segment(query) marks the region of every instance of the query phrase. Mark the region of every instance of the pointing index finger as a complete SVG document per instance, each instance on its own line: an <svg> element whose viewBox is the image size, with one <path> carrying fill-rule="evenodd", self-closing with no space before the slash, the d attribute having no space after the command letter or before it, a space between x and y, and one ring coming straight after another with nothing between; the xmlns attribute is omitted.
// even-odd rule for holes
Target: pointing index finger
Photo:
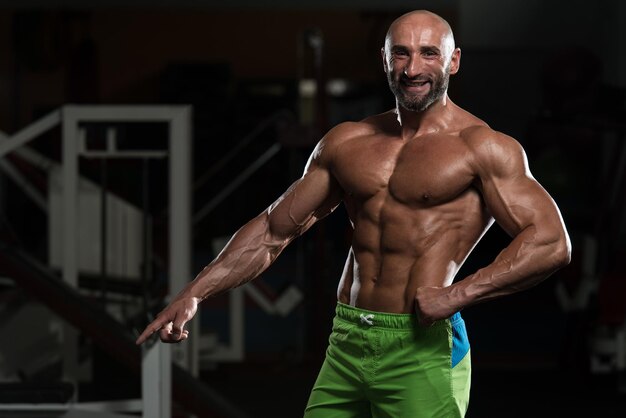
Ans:
<svg viewBox="0 0 626 418"><path fill-rule="evenodd" d="M135 344L140 345L144 342L154 333L158 331L165 325L170 321L167 319L161 319L157 318L145 328L141 335L137 339Z"/></svg>

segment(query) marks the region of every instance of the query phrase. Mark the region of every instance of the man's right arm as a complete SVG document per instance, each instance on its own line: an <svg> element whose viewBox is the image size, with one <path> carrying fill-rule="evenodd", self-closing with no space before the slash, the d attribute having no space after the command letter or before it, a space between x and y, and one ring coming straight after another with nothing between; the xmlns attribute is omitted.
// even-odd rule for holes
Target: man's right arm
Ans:
<svg viewBox="0 0 626 418"><path fill-rule="evenodd" d="M208 297L242 285L255 278L272 264L275 259L290 242L310 228L314 223L334 210L341 201L342 191L329 170L329 133L316 147L310 157L303 176L298 180L268 208L237 231L219 255L197 275L195 279L186 286L143 332L137 340L137 344L143 343L152 333L160 331L161 340L165 342L177 342L187 338L187 332L183 327L194 315L200 302Z"/></svg>
<svg viewBox="0 0 626 418"><path fill-rule="evenodd" d="M241 285L255 278L273 263L276 258L291 241L305 232L316 222L334 210L341 201L341 191L321 158L322 141L312 154L303 176L298 180L268 208L237 231L216 259L207 266L189 286L190 294L203 299Z"/></svg>

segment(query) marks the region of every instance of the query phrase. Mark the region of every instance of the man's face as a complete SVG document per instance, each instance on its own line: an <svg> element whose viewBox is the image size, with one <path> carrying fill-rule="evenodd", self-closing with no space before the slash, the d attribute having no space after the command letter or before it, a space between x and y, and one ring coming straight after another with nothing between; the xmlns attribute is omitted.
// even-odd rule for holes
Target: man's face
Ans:
<svg viewBox="0 0 626 418"><path fill-rule="evenodd" d="M400 106L407 110L415 112L422 112L435 102L442 98L447 91L450 74L456 73L460 56L460 51L454 48L454 42L448 29L437 22L433 22L428 16L412 16L393 25L387 37L383 51L384 64L390 89L396 98Z"/></svg>
<svg viewBox="0 0 626 418"><path fill-rule="evenodd" d="M399 73L395 71L387 71L387 77L390 89L396 98L400 106L407 110L415 112L421 112L427 109L433 103L441 98L446 92L448 87L450 72L447 65L442 74L426 75L421 75L411 78L403 71Z"/></svg>

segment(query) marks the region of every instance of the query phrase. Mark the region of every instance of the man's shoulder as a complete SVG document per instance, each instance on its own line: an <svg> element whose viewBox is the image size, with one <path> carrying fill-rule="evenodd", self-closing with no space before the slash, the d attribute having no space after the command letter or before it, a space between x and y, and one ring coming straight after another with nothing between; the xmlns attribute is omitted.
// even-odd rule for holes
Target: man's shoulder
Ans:
<svg viewBox="0 0 626 418"><path fill-rule="evenodd" d="M312 160L323 165L329 164L347 144L353 143L353 141L377 135L385 129L385 121L390 117L384 113L383 114L371 116L359 121L348 121L340 123L331 128L317 144L312 154Z"/></svg>
<svg viewBox="0 0 626 418"><path fill-rule="evenodd" d="M392 111L387 112L367 117L359 121L349 121L340 123L331 129L324 138L328 143L330 141L339 143L357 138L375 135L391 128L391 122L395 117Z"/></svg>
<svg viewBox="0 0 626 418"><path fill-rule="evenodd" d="M498 171L502 169L513 168L526 165L526 159L524 150L520 143L512 137L504 133L483 125L478 125L465 128L460 132L460 136L464 141L471 153L472 159L476 166L485 169L494 169Z"/></svg>
<svg viewBox="0 0 626 418"><path fill-rule="evenodd" d="M495 148L511 149L517 149L521 148L520 143L512 137L502 132L495 130L488 126L484 125L475 125L464 128L460 131L459 135L465 142L470 149L479 152Z"/></svg>

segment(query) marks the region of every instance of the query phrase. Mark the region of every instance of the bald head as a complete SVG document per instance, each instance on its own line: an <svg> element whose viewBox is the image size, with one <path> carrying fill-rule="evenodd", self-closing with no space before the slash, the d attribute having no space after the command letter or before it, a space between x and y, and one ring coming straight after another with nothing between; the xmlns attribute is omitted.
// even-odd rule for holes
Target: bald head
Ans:
<svg viewBox="0 0 626 418"><path fill-rule="evenodd" d="M456 47L452 30L448 22L440 16L427 10L417 10L404 14L393 21L388 30L386 35L384 48L388 51L396 34L410 32L414 32L433 31L441 35L441 44L444 48L444 54L448 59Z"/></svg>
<svg viewBox="0 0 626 418"><path fill-rule="evenodd" d="M399 108L414 112L424 111L437 102L445 100L450 76L457 73L460 65L460 49L455 47L454 38L449 24L441 17L431 12L423 10L419 10L402 15L391 24L386 35L385 44L381 51L383 62L383 68L387 76L389 86L395 97Z"/></svg>

